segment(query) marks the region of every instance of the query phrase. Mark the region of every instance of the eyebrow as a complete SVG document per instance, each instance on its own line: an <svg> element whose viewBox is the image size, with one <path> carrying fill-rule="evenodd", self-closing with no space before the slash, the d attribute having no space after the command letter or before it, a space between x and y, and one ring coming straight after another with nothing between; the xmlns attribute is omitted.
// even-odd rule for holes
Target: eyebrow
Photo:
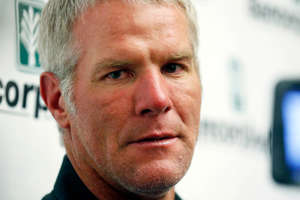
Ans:
<svg viewBox="0 0 300 200"><path fill-rule="evenodd" d="M181 52L173 54L170 55L167 60L171 61L182 60L189 60L193 59L194 56L192 52L186 51L182 51L184 52Z"/></svg>
<svg viewBox="0 0 300 200"><path fill-rule="evenodd" d="M127 61L123 60L125 61L119 60L109 59L105 59L95 64L95 67L94 74L99 72L100 71L104 69L112 68L116 68L117 69L123 66L127 66L132 64L131 62Z"/></svg>

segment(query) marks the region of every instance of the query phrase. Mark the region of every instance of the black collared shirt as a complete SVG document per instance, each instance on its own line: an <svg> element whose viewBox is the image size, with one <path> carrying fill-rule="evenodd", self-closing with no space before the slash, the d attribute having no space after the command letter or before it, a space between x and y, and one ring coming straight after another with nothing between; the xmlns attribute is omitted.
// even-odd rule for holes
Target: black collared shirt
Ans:
<svg viewBox="0 0 300 200"><path fill-rule="evenodd" d="M78 176L70 162L67 156L65 156L58 176L52 192L46 195L42 200L97 200L97 199L88 189L83 183ZM176 193L175 200L181 200L181 199Z"/></svg>

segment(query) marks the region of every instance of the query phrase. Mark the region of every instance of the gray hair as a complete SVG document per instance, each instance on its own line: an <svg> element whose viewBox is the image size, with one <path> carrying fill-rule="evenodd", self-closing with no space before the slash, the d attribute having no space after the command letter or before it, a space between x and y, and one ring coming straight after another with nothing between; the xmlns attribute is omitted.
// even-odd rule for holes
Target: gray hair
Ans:
<svg viewBox="0 0 300 200"><path fill-rule="evenodd" d="M73 82L73 77L76 64L80 55L80 49L73 37L72 30L75 21L87 8L92 6L95 3L99 1L109 1L107 0L49 0L47 4L43 10L40 22L38 45L41 64L46 71L54 73L60 81L60 87L66 103L67 109L72 113L76 112L75 106L72 100L73 96L72 92ZM193 47L195 59L195 63L198 69L197 61L198 39L198 32L196 20L196 13L194 8L189 0L122 0L130 3L160 3L158 4L167 3L172 3L182 8L189 22L191 42Z"/></svg>

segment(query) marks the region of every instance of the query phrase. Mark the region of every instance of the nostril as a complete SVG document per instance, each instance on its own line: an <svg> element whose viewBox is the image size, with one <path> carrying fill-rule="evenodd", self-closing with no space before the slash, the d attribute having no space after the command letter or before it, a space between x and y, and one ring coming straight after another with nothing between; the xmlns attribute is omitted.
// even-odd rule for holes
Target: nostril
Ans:
<svg viewBox="0 0 300 200"><path fill-rule="evenodd" d="M171 108L170 106L167 106L162 109L158 110L154 111L156 110L146 109L142 110L140 114L142 115L146 115L150 113L151 115L151 113L154 114L164 113L168 112Z"/></svg>
<svg viewBox="0 0 300 200"><path fill-rule="evenodd" d="M144 115L151 112L151 110L149 109L145 109L143 110L142 110L141 114Z"/></svg>
<svg viewBox="0 0 300 200"><path fill-rule="evenodd" d="M166 107L163 111L163 112L167 112L172 108L170 106L166 106Z"/></svg>

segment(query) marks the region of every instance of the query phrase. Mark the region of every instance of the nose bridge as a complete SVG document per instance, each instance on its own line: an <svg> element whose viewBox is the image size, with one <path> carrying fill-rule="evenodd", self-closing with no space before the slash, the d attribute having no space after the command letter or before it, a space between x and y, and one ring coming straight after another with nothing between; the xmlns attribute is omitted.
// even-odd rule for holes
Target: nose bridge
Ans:
<svg viewBox="0 0 300 200"><path fill-rule="evenodd" d="M158 98L162 98L165 92L166 92L164 87L164 80L161 79L163 78L160 73L158 73L155 71L150 71L150 69L142 79L142 83L149 94L149 95L153 95Z"/></svg>
<svg viewBox="0 0 300 200"><path fill-rule="evenodd" d="M171 105L170 102L167 86L165 81L162 75L159 70L147 70L143 76L141 76L139 81L138 81L135 93L135 108L136 114L149 115L155 115L169 110Z"/></svg>

